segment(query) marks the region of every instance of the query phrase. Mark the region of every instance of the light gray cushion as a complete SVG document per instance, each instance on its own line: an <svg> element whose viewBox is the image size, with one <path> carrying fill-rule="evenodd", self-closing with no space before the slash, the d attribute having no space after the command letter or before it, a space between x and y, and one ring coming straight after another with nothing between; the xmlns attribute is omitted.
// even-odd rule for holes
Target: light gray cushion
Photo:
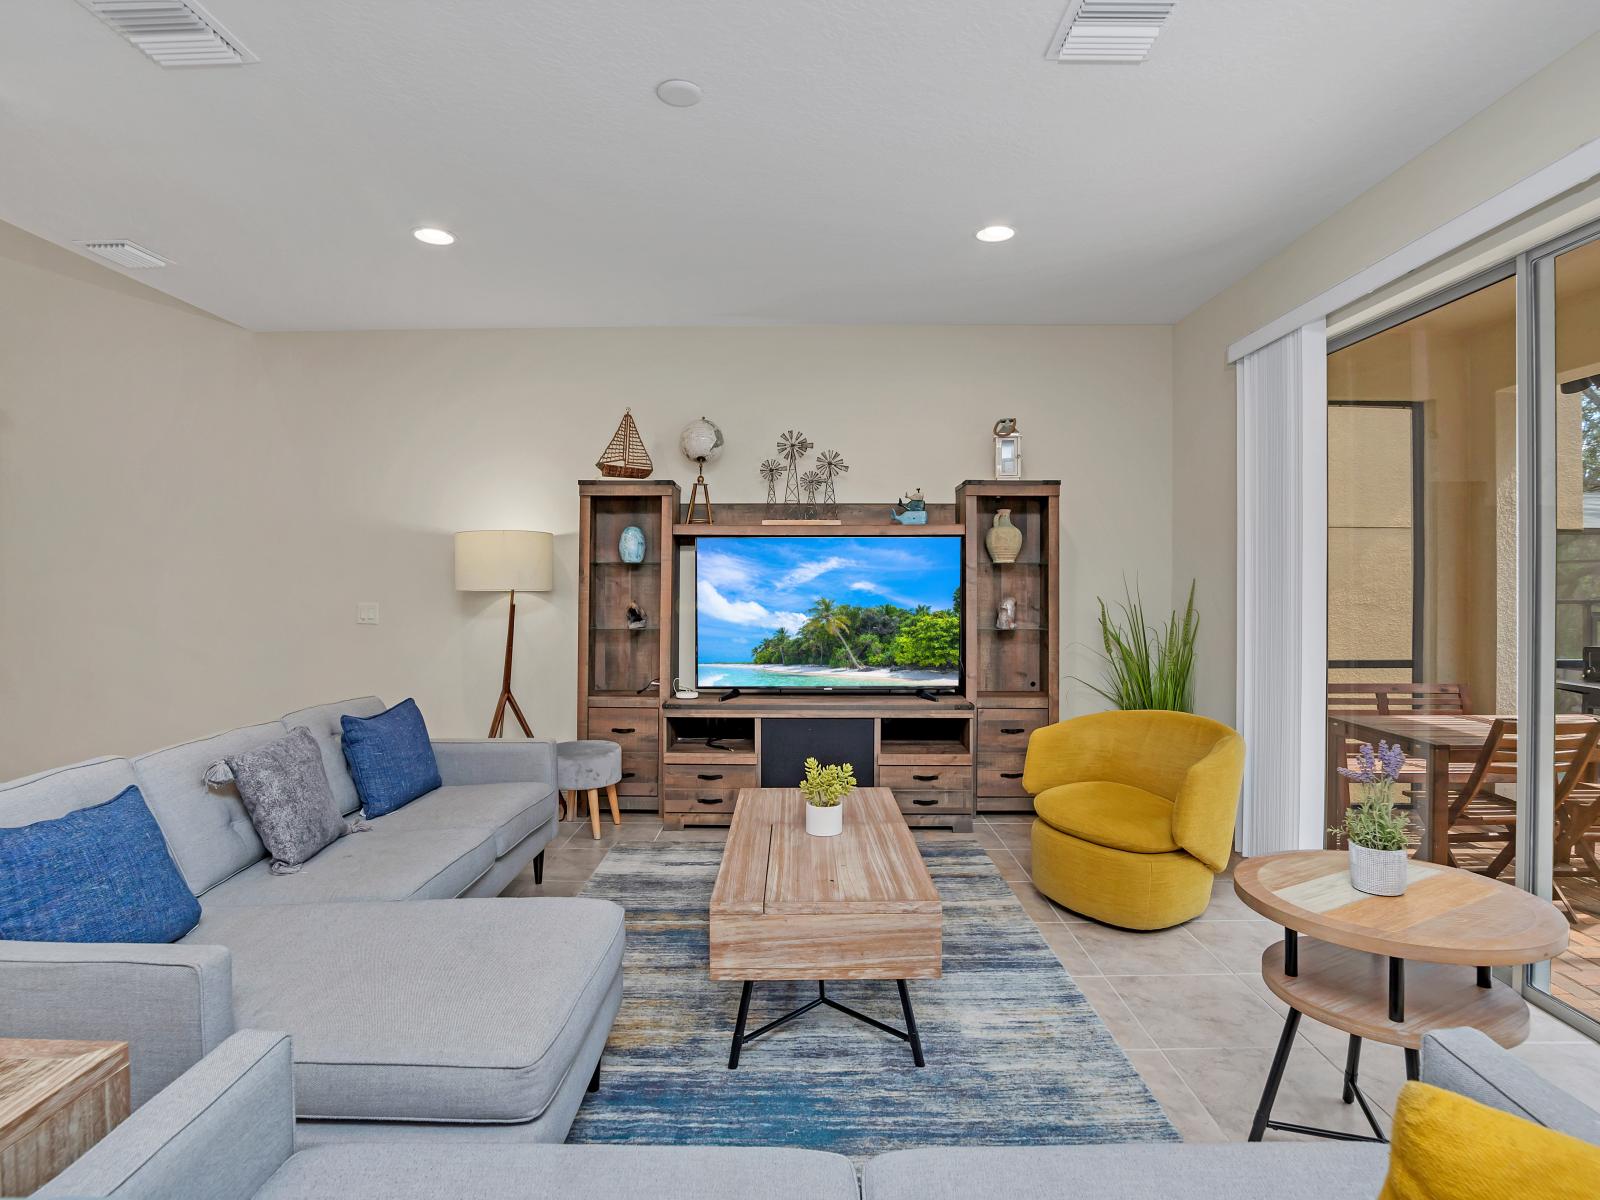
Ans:
<svg viewBox="0 0 1600 1200"><path fill-rule="evenodd" d="M615 1146L462 1146L403 1143L389 1146L326 1146L296 1153L258 1195L264 1200L435 1200L531 1200L560 1197L570 1200L683 1200L857 1200L854 1166L843 1156L788 1148Z"/></svg>
<svg viewBox="0 0 1600 1200"><path fill-rule="evenodd" d="M232 949L237 1020L242 1024L288 1031L295 1042L297 1105L301 1117L412 1121L526 1122L541 1115L566 1075L603 999L620 972L624 937L622 908L608 902L576 898L539 898L208 910L198 932Z"/></svg>
<svg viewBox="0 0 1600 1200"><path fill-rule="evenodd" d="M1463 1028L1436 1032L1425 1036L1422 1049L1422 1080L1593 1144L1600 1144L1600 1115L1560 1088L1552 1084L1480 1031Z"/></svg>
<svg viewBox="0 0 1600 1200"><path fill-rule="evenodd" d="M0 784L0 827L19 827L41 821L57 819L79 809L109 801L137 781L127 760L120 758L99 758L58 768Z"/></svg>
<svg viewBox="0 0 1600 1200"><path fill-rule="evenodd" d="M445 828L472 828L493 836L496 857L502 857L531 833L556 815L555 789L545 783L500 783L441 787L372 822L374 829L421 831Z"/></svg>
<svg viewBox="0 0 1600 1200"><path fill-rule="evenodd" d="M360 808L360 801L342 751L340 716L347 715L363 718L375 716L385 711L386 705L377 697L367 696L305 708L286 715L280 720L286 729L301 727L308 729L317 741L327 775L341 814L348 815Z"/></svg>
<svg viewBox="0 0 1600 1200"><path fill-rule="evenodd" d="M1282 1200L1293 1195L1321 1200L1374 1200L1387 1174L1388 1146L1267 1143L1218 1145L1095 1145L1052 1147L934 1148L892 1152L870 1160L863 1171L862 1200L969 1200L973 1197L1003 1197L1007 1200L1065 1200L1071 1196L1103 1200L1150 1200L1153 1196L1193 1200Z"/></svg>
<svg viewBox="0 0 1600 1200"><path fill-rule="evenodd" d="M224 761L254 827L272 861L273 869L297 868L347 832L347 823L338 811L315 740L306 728L297 728L283 737L257 748L229 756Z"/></svg>
<svg viewBox="0 0 1600 1200"><path fill-rule="evenodd" d="M238 729L145 754L132 760L134 773L148 804L162 828L179 867L196 895L264 858L264 849L232 783L207 784L206 771L219 760L263 745L284 735L282 726L275 722Z"/></svg>
<svg viewBox="0 0 1600 1200"><path fill-rule="evenodd" d="M579 791L596 790L620 782L622 774L621 748L617 743L598 740L560 742L557 747L557 759L559 788L563 791Z"/></svg>
<svg viewBox="0 0 1600 1200"><path fill-rule="evenodd" d="M435 899L457 897L492 867L495 857L492 833L477 829L443 829L421 832L372 830L338 840L292 874L274 874L265 859L210 890L202 896L203 922L188 938L201 941L207 912L246 905L295 905L333 901Z"/></svg>
<svg viewBox="0 0 1600 1200"><path fill-rule="evenodd" d="M234 1035L138 1110L36 1194L41 1197L116 1197L120 1200L250 1200L292 1153L294 1130L290 1045L282 1034L248 1030Z"/></svg>

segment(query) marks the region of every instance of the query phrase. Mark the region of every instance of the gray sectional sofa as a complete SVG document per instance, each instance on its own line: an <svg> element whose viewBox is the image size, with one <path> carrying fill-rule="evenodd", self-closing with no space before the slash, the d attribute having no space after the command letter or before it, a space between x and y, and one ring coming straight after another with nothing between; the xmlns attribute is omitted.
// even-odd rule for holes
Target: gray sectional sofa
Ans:
<svg viewBox="0 0 1600 1200"><path fill-rule="evenodd" d="M236 1034L35 1195L135 1200L510 1200L547 1196L573 1200L612 1200L644 1196L666 1200L754 1200L1062 1200L1083 1195L1105 1200L1189 1197L1198 1200L1279 1200L1288 1195L1322 1200L1371 1200L1381 1189L1387 1166L1387 1147L1325 1143L917 1149L889 1153L867 1162L859 1185L851 1161L837 1155L786 1148L585 1146L468 1146L397 1142L386 1145L326 1145L296 1151L290 1048L284 1035L250 1030ZM1591 1142L1600 1142L1600 1116L1547 1083L1477 1031L1454 1030L1425 1039L1423 1079Z"/></svg>
<svg viewBox="0 0 1600 1200"><path fill-rule="evenodd" d="M623 911L611 903L580 899L491 899L544 850L556 829L554 746L540 741L434 742L443 787L335 842L293 874L275 875L234 789L205 782L209 764L306 726L317 738L332 786L346 815L360 806L339 745L340 715L371 716L385 707L374 697L295 711L285 717L135 757L93 760L0 785L0 826L19 826L106 801L130 784L138 784L203 912L199 925L173 945L0 942L0 1036L111 1039L129 1041L134 1104L142 1104L242 1028L271 1028L292 1034L301 1141L445 1137L487 1141L561 1142L592 1078L622 996Z"/></svg>

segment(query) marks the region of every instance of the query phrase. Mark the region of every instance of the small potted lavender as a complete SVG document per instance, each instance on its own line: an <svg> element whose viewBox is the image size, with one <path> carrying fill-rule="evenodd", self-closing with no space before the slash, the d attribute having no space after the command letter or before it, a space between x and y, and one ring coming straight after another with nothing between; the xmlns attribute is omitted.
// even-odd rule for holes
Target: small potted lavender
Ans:
<svg viewBox="0 0 1600 1200"><path fill-rule="evenodd" d="M1346 811L1342 832L1348 842L1350 884L1358 891L1381 896L1403 895L1407 884L1407 818L1395 812L1395 786L1404 768L1405 756L1401 748L1381 741L1375 751L1370 743L1361 744L1355 768L1339 768L1339 773L1359 789L1360 795Z"/></svg>

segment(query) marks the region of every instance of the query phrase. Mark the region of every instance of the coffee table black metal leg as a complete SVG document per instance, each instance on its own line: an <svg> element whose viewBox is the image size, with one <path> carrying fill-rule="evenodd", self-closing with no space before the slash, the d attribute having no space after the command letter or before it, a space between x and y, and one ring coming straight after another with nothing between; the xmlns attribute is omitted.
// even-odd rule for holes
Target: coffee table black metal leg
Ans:
<svg viewBox="0 0 1600 1200"><path fill-rule="evenodd" d="M902 979L897 982L906 1028L906 1033L913 1055L915 1065L919 1068L926 1066L919 1032L917 1027L906 980Z"/></svg>
<svg viewBox="0 0 1600 1200"><path fill-rule="evenodd" d="M745 1040L744 1034L753 992L753 981L744 981L727 1069L737 1069L741 1050Z"/></svg>
<svg viewBox="0 0 1600 1200"><path fill-rule="evenodd" d="M1344 1079L1343 1102L1348 1105L1355 1102L1357 1092L1359 1065L1362 1039L1356 1035L1350 1035Z"/></svg>
<svg viewBox="0 0 1600 1200"><path fill-rule="evenodd" d="M1406 1079L1417 1082L1420 1078L1420 1050L1407 1047L1404 1052L1405 1056Z"/></svg>
<svg viewBox="0 0 1600 1200"><path fill-rule="evenodd" d="M1254 1119L1248 1141L1254 1142L1261 1141L1269 1121L1279 1086L1291 1052L1301 1016L1298 1010L1289 1008L1284 1027Z"/></svg>

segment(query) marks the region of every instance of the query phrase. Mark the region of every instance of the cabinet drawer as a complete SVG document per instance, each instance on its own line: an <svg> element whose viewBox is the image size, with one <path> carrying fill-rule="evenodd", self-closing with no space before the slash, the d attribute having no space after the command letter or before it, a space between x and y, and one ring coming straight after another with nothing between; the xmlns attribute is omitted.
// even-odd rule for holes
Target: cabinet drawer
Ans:
<svg viewBox="0 0 1600 1200"><path fill-rule="evenodd" d="M903 789L909 791L931 791L971 793L973 776L971 766L928 765L883 765L878 768L877 784L893 789L898 794Z"/></svg>
<svg viewBox="0 0 1600 1200"><path fill-rule="evenodd" d="M1022 784L1025 756L1021 753L983 755L978 768L977 791L980 796L991 797L1024 797L1028 795Z"/></svg>
<svg viewBox="0 0 1600 1200"><path fill-rule="evenodd" d="M900 810L906 814L951 813L970 813L972 809L972 798L970 792L895 790L895 796Z"/></svg>
<svg viewBox="0 0 1600 1200"><path fill-rule="evenodd" d="M668 813L721 812L730 814L735 810L739 787L715 787L687 788L667 787L663 793L663 810Z"/></svg>
<svg viewBox="0 0 1600 1200"><path fill-rule="evenodd" d="M1047 709L981 709L978 715L978 745L980 752L1025 751L1029 735L1036 729L1049 723Z"/></svg>
<svg viewBox="0 0 1600 1200"><path fill-rule="evenodd" d="M732 764L707 762L698 764L669 763L664 766L662 781L664 788L671 790L723 790L728 788L757 787L757 767L753 764Z"/></svg>
<svg viewBox="0 0 1600 1200"><path fill-rule="evenodd" d="M621 795L655 795L657 790L659 743L658 712L648 708L592 708L588 710L587 738L616 742L622 749L622 779L616 788Z"/></svg>

